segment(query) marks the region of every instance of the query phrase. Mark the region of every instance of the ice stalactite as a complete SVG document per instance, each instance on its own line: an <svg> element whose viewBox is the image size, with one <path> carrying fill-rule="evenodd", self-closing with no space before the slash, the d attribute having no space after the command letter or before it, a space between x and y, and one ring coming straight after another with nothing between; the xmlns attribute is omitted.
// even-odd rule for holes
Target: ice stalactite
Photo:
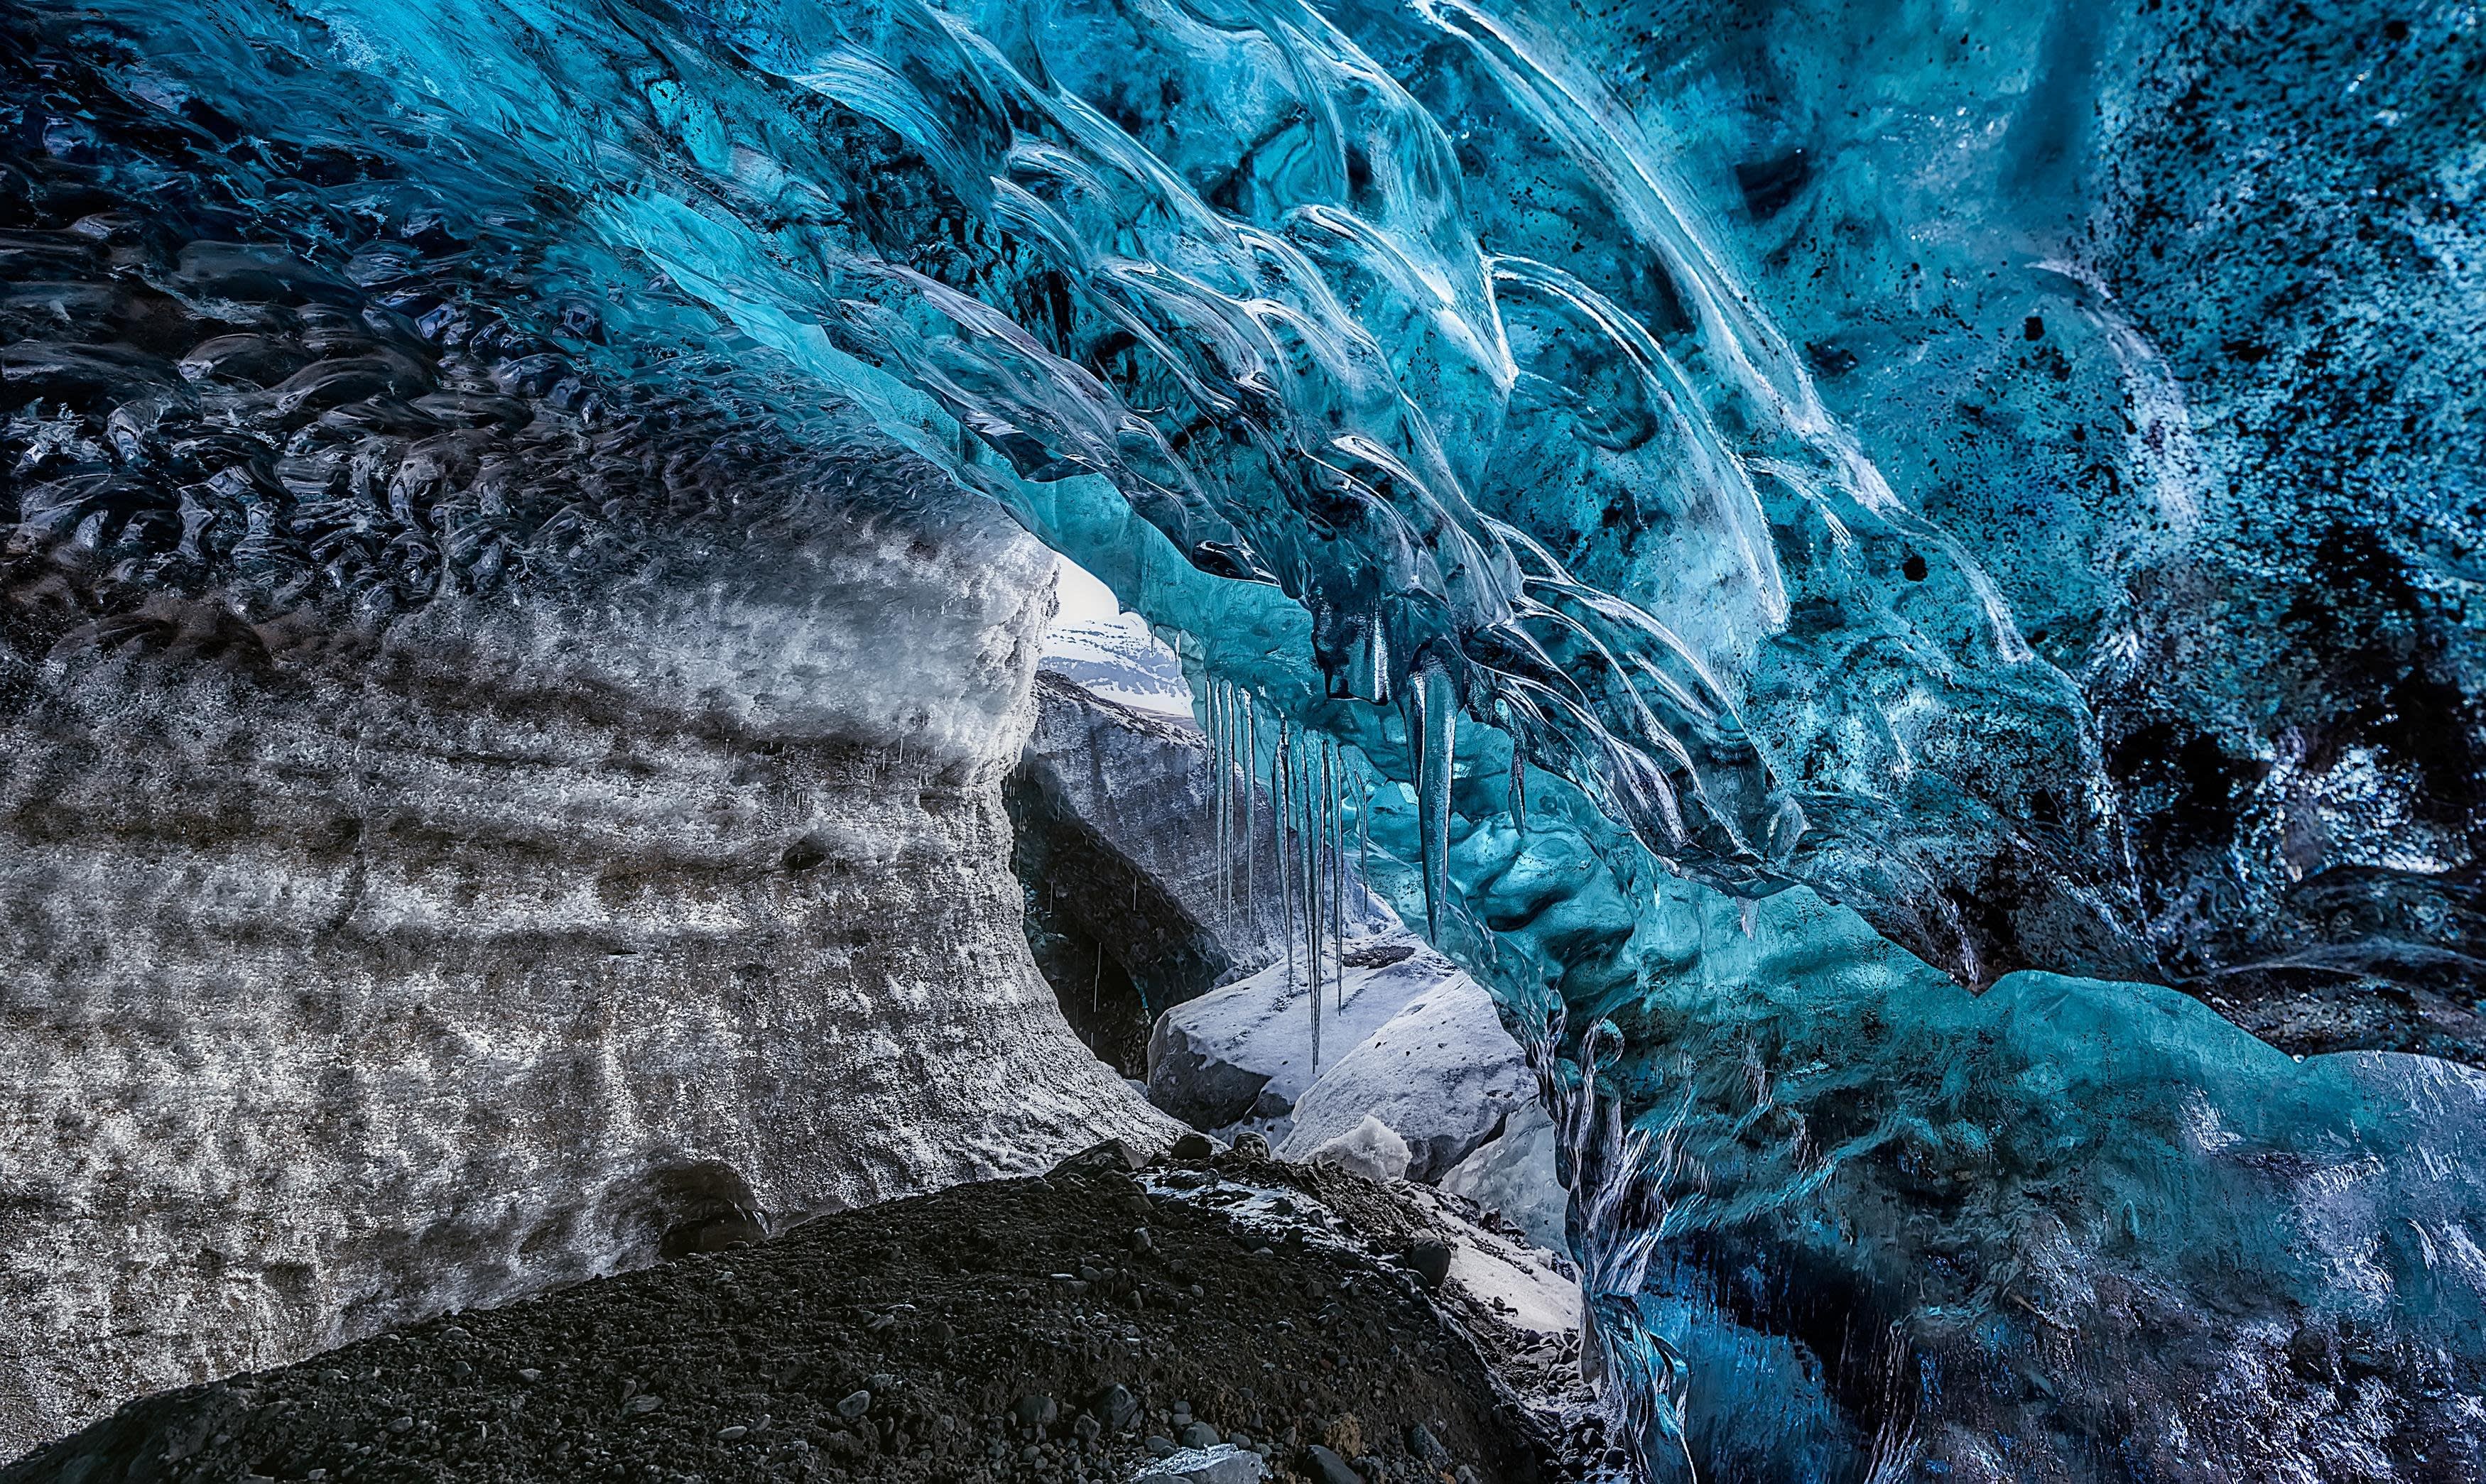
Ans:
<svg viewBox="0 0 2486 1484"><path fill-rule="evenodd" d="M1324 936L1330 922L1330 886L1320 864L1320 816L1326 801L1320 794L1320 741L1312 737L1312 745L1303 753L1303 879L1310 889L1312 911L1305 923L1305 944L1312 960L1312 998L1329 992L1327 943Z"/></svg>
<svg viewBox="0 0 2486 1484"><path fill-rule="evenodd" d="M1303 924L1307 973L1306 987L1314 1002L1321 1000L1327 989L1322 949L1323 906L1317 835L1314 827L1319 805L1316 783L1317 737L1307 731L1297 756L1294 782L1297 805L1293 820L1298 869L1306 910Z"/></svg>
<svg viewBox="0 0 2486 1484"><path fill-rule="evenodd" d="M1306 987L1310 1020L1310 1059L1316 1072L1321 1057L1322 999L1316 987L1318 969L1316 955L1311 952L1307 929L1314 912L1309 881L1301 869L1303 840L1296 816L1304 807L1304 791L1300 779L1301 756L1306 746L1303 733L1282 717L1278 722L1270 761L1271 827L1274 869L1277 877L1286 950L1286 983Z"/></svg>
<svg viewBox="0 0 2486 1484"><path fill-rule="evenodd" d="M1243 796L1241 824L1243 840L1243 894L1247 912L1257 912L1258 905L1257 891L1257 807L1258 761L1257 727L1257 703L1251 694L1238 688L1243 703L1240 766Z"/></svg>
<svg viewBox="0 0 2486 1484"><path fill-rule="evenodd" d="M1413 758L1419 815L1419 853L1428 933L1437 942L1441 939L1443 915L1450 893L1450 872L1452 783L1454 779L1458 702L1450 677L1439 667L1426 667L1409 679L1404 709Z"/></svg>
<svg viewBox="0 0 2486 1484"><path fill-rule="evenodd" d="M1212 844L1216 897L1221 930L1230 934L1232 927L1232 878L1230 841L1229 835L1232 802L1229 784L1231 766L1228 688L1223 681L1210 683L1202 694L1210 770L1210 807L1212 817Z"/></svg>
<svg viewBox="0 0 2486 1484"><path fill-rule="evenodd" d="M1344 1008L1345 982L1343 957L1343 909L1346 891L1341 834L1340 758L1336 740L1325 738L1322 756L1322 844L1329 911L1328 921L1331 957L1339 1007Z"/></svg>

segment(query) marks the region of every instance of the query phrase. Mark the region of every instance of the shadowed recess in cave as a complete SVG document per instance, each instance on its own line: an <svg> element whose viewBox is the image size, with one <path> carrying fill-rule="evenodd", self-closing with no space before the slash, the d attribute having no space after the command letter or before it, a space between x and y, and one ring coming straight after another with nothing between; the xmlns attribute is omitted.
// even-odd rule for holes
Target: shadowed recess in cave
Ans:
<svg viewBox="0 0 2486 1484"><path fill-rule="evenodd" d="M2184 130L2295 96L2251 25L2203 3L2113 22L2065 5L1936 34L1826 4L1743 23L1699 4L1502 13L1473 4L540 4L107 0L12 15L6 387L13 581L35 592L66 563L105 585L17 667L89 649L248 650L263 622L320 604L378 626L446 594L597 582L598 562L710 522L758 544L796 530L868 460L921 475L908 499L992 499L1178 643L1208 744L1284 826L1251 899L1279 901L1284 951L1334 973L1344 860L1498 994L1562 1127L1573 1243L1644 1467L1721 1477L1862 1479L1896 1467L2175 1478L2181 1437L2220 1436L2218 1467L2252 1473L2334 1448L2420 1478L2474 1429L2481 1363L2479 1082L2476 1060L2475 395L2479 336L2451 317L2417 362L2445 411L2383 415L2377 371L2407 359L2387 320L2474 303L2474 150L2419 124L2376 150L2400 256L2338 250L2359 330L2299 306L2276 266L2181 234L2251 193L2233 162L2191 161ZM2477 78L2474 28L2336 24L2287 66L2336 71L2406 43L2389 112ZM2309 162L2293 188L2322 247L2372 193ZM2257 128L2346 129L2272 103ZM2171 301L2204 281L2232 321ZM1632 49L1683 34L1671 71Z"/></svg>

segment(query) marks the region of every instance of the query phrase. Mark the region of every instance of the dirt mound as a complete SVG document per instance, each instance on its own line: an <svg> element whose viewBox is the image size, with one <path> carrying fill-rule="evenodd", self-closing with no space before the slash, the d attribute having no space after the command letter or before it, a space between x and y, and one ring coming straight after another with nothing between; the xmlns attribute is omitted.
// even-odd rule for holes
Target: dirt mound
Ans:
<svg viewBox="0 0 2486 1484"><path fill-rule="evenodd" d="M1426 1292L1436 1254L1423 1212L1382 1189L1337 1173L1229 1156L1136 1178L1108 1159L1075 1161L1046 1177L973 1185L819 1219L767 1244L705 1254L362 1341L293 1366L149 1398L3 1470L0 1483L510 1480L716 1481L764 1479L1123 1481L1174 1445L1238 1444L1266 1458L1271 1472L1337 1483L1348 1460L1366 1480L1536 1481L1561 1470L1543 1451L1545 1429L1502 1393L1474 1341Z"/></svg>

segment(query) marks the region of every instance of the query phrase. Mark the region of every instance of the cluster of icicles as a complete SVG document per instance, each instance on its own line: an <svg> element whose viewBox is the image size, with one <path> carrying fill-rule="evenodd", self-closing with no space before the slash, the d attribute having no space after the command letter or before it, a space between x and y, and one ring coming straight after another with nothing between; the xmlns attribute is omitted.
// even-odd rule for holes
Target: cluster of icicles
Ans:
<svg viewBox="0 0 2486 1484"><path fill-rule="evenodd" d="M1320 1064L1324 994L1340 1009L1345 1003L1344 945L1349 893L1360 893L1369 860L1370 782L1332 739L1275 717L1265 724L1268 745L1264 758L1259 709L1247 690L1229 681L1211 680L1202 706L1210 747L1220 917L1229 933L1238 912L1248 923L1260 908L1261 794L1266 792L1269 826L1265 834L1274 888L1284 926L1287 984L1308 988L1312 1068ZM1350 871L1347 837L1351 811L1355 864Z"/></svg>

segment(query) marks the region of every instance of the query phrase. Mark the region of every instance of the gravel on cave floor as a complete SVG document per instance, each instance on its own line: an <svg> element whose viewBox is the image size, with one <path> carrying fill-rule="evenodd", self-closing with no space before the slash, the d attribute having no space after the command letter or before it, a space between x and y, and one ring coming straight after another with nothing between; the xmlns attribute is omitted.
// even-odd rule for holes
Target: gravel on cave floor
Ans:
<svg viewBox="0 0 2486 1484"><path fill-rule="evenodd" d="M787 1479L1125 1481L1152 1463L1150 1439L1185 1442L1180 1403L1196 1426L1265 1454L1271 1478L1323 1479L1347 1464L1381 1481L1536 1481L1575 1476L1582 1410L1542 1405L1577 1378L1571 1343L1508 1330L1452 1290L1429 1292L1426 1211L1401 1195L1326 1168L1289 1166L1233 1154L1133 1173L1094 1154L1040 1177L984 1183L816 1219L764 1244L709 1253L383 1334L284 1368L151 1396L0 1472L0 1484L415 1480L704 1481Z"/></svg>

